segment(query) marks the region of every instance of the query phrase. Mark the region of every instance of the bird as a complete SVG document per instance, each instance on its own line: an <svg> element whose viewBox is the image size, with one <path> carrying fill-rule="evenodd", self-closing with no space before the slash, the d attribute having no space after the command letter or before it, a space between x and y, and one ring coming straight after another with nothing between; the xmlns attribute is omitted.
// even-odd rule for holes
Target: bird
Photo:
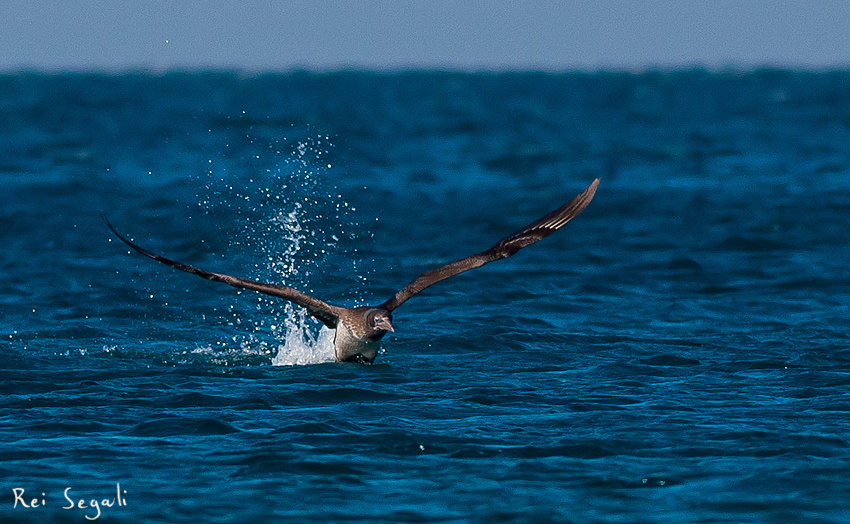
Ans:
<svg viewBox="0 0 850 524"><path fill-rule="evenodd" d="M582 192L569 202L518 231L500 240L488 249L422 273L383 303L373 306L346 307L333 305L288 286L273 284L207 271L170 259L141 247L119 233L104 214L103 218L111 231L124 243L134 250L154 260L174 268L214 282L221 282L237 288L252 290L292 302L306 309L308 313L330 329L335 330L334 340L335 360L341 362L372 364L378 355L382 338L389 332L394 332L393 312L408 300L430 286L448 278L509 256L549 235L569 222L589 204L595 195L599 182L598 177Z"/></svg>

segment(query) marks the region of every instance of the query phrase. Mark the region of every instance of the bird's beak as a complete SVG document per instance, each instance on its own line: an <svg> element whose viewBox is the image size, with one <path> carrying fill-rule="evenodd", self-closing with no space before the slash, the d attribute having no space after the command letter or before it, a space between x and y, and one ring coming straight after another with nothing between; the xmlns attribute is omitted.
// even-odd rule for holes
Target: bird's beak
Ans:
<svg viewBox="0 0 850 524"><path fill-rule="evenodd" d="M394 329L389 319L383 318L379 318L375 326L380 329L385 331L394 332Z"/></svg>

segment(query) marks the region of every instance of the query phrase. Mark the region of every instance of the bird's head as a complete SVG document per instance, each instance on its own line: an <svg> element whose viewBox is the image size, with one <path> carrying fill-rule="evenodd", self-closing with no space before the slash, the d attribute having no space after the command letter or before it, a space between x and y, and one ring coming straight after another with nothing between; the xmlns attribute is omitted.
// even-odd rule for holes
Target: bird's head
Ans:
<svg viewBox="0 0 850 524"><path fill-rule="evenodd" d="M371 310L367 318L369 327L375 337L380 337L389 332L394 332L394 328L392 324L392 317L390 312L383 309L376 309Z"/></svg>

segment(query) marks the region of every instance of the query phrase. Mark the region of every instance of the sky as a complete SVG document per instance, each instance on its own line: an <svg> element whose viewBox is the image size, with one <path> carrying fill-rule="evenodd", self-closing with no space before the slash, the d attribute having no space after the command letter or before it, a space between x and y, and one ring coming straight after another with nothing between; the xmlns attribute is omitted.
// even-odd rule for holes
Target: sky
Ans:
<svg viewBox="0 0 850 524"><path fill-rule="evenodd" d="M1 0L0 11L0 70L93 71L153 70L222 68L242 70L435 69L484 70L635 70L704 67L712 69L770 67L817 69L850 68L850 1L840 0L576 0L572 1L474 0L315 0L274 1L268 0L89 0Z"/></svg>

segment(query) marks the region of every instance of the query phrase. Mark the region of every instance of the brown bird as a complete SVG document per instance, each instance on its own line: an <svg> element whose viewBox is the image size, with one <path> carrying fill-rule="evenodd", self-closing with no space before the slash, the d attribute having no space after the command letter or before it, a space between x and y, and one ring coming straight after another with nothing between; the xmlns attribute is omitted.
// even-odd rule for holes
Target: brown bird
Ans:
<svg viewBox="0 0 850 524"><path fill-rule="evenodd" d="M585 190L571 201L517 232L501 240L487 250L423 273L400 290L391 298L380 305L349 308L332 305L287 286L271 284L205 271L167 258L142 248L119 234L107 219L107 225L117 237L139 253L172 267L201 277L208 280L225 283L234 287L248 289L290 301L303 307L327 327L335 330L334 344L336 360L340 362L372 363L377 356L381 340L387 332L393 331L392 312L409 299L431 285L458 274L511 255L523 248L540 240L565 225L590 203L598 187L599 179L595 179Z"/></svg>

